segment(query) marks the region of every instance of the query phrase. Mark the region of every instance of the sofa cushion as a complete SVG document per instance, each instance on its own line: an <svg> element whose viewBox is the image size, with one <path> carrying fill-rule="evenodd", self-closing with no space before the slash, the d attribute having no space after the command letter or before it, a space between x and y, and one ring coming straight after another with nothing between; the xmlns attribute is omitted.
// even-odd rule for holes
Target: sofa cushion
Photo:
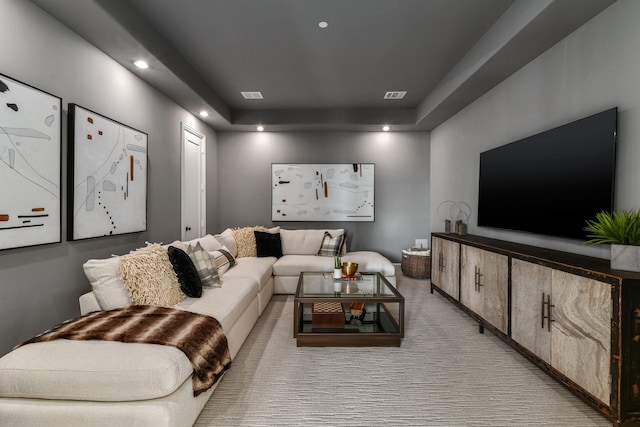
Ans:
<svg viewBox="0 0 640 427"><path fill-rule="evenodd" d="M200 242L196 242L195 246L191 245L187 248L187 252L197 272L203 287L207 287L220 286L219 274L214 262L214 260L208 252L202 247Z"/></svg>
<svg viewBox="0 0 640 427"><path fill-rule="evenodd" d="M330 257L323 257L315 255L286 255L277 260L273 267L273 273L277 276L298 276L302 271L319 272L333 272L334 260Z"/></svg>
<svg viewBox="0 0 640 427"><path fill-rule="evenodd" d="M116 256L104 259L90 259L83 264L84 272L90 283L96 298L102 309L107 310L128 306L133 303L129 292L125 287L124 283L121 278L119 269L120 265L120 259Z"/></svg>
<svg viewBox="0 0 640 427"><path fill-rule="evenodd" d="M232 278L224 277L222 287L210 288L203 289L203 294L201 298L187 298L180 303L177 308L211 316L217 319L222 326L226 334L236 322L258 293L258 282L254 280L244 277L240 278Z"/></svg>
<svg viewBox="0 0 640 427"><path fill-rule="evenodd" d="M323 239L321 245L317 254L320 256L335 256L340 255L342 250L342 246L344 239L345 235L343 234L332 236L329 232L325 231Z"/></svg>
<svg viewBox="0 0 640 427"><path fill-rule="evenodd" d="M202 284L197 270L189 255L184 251L173 246L169 246L168 251L169 259L177 276L182 291L186 296L198 298L202 295Z"/></svg>
<svg viewBox="0 0 640 427"><path fill-rule="evenodd" d="M274 257L246 257L237 259L237 266L228 272L223 280L223 284L226 285L226 278L246 278L255 281L258 285L258 290L262 290L265 285L269 282L273 273L273 265L278 259Z"/></svg>
<svg viewBox="0 0 640 427"><path fill-rule="evenodd" d="M171 346L100 341L56 340L22 346L0 359L0 396L64 400L103 401L127 401L159 398L171 394L190 378L194 370L187 357L179 350Z"/></svg>
<svg viewBox="0 0 640 427"><path fill-rule="evenodd" d="M375 272L379 272L384 276L394 276L395 272L395 267L389 260L378 252L366 251L357 251L355 252L350 252L342 257L342 262L353 262L358 263L358 271L371 273Z"/></svg>
<svg viewBox="0 0 640 427"><path fill-rule="evenodd" d="M280 229L283 255L317 255L319 248L321 247L325 232L329 232L331 236L335 236L344 234L344 229L328 230L304 229L306 230L292 230Z"/></svg>
<svg viewBox="0 0 640 427"><path fill-rule="evenodd" d="M272 233L259 231L255 230L254 234L256 242L256 247L257 257L274 257L278 258L282 256L282 249L281 242L280 233Z"/></svg>
<svg viewBox="0 0 640 427"><path fill-rule="evenodd" d="M148 244L146 247L138 249L120 257L120 273L125 286L130 291L132 300L135 304L165 306L173 306L181 301L186 296L181 292L179 284L166 250L158 244Z"/></svg>

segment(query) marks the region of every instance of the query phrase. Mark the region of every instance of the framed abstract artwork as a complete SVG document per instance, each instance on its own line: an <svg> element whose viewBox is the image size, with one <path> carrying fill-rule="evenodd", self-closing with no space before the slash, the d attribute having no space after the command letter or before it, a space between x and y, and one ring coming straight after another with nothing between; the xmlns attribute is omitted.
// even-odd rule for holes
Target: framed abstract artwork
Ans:
<svg viewBox="0 0 640 427"><path fill-rule="evenodd" d="M353 164L272 164L271 178L272 182L272 221L335 221L374 222L374 179L375 165L370 163Z"/></svg>
<svg viewBox="0 0 640 427"><path fill-rule="evenodd" d="M147 150L148 138L147 134L115 121L76 104L69 104L68 217L68 240L75 240L145 231L147 227Z"/></svg>
<svg viewBox="0 0 640 427"><path fill-rule="evenodd" d="M57 97L4 75L0 74L0 249L5 249L61 242L61 100Z"/></svg>

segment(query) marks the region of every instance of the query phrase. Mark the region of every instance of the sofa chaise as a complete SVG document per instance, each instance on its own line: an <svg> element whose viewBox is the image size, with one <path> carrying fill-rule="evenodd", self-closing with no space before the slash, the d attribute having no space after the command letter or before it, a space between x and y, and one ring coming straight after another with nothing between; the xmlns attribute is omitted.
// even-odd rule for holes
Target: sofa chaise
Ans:
<svg viewBox="0 0 640 427"><path fill-rule="evenodd" d="M102 341L57 340L21 346L0 359L0 420L7 425L26 426L111 426L116 425L157 426L179 426L192 425L219 383L195 398L191 387L192 365L182 352L170 346ZM197 244L210 254L220 273L221 286L203 288L200 298L184 298L176 307L180 309L212 316L219 321L227 338L230 355L234 358L274 293L294 294L300 271L333 271L333 256L318 256L319 250L327 240L344 234L344 230L293 230L247 227L235 230L228 229L215 236L208 235L190 242L174 242L170 245L185 250ZM87 261L83 267L93 289L79 298L82 314L100 310L108 310L133 304L131 294L124 286L119 270L119 256L106 259ZM395 286L395 268L391 262L376 252L346 252L346 245L341 245L340 253L344 261L359 262L361 272L380 272ZM249 239L257 232L278 235L282 256L259 256L261 242Z"/></svg>

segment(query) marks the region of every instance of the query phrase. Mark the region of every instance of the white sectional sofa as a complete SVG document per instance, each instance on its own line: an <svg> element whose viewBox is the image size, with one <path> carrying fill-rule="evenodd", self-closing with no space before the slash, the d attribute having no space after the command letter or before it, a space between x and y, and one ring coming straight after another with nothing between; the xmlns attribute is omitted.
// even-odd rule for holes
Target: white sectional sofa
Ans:
<svg viewBox="0 0 640 427"><path fill-rule="evenodd" d="M192 366L181 350L161 345L95 341L58 340L21 346L0 359L0 419L3 425L28 426L104 426L125 425L148 426L183 426L193 424L218 384L194 398L191 383ZM222 287L204 288L201 298L185 298L176 308L213 316L220 322L227 337L231 357L234 358L274 293L294 293L300 271L333 271L333 257L317 255L326 230L280 230L276 228L269 231L280 234L283 256L279 258L250 256L235 257L235 265L221 276ZM104 260L89 260L84 267L93 289L80 297L81 313L130 305L131 300L119 277L117 257ZM342 260L359 262L359 272L380 272L395 286L395 268L391 262L376 252L347 252L343 250ZM218 236L209 235L191 242L173 242L173 246L182 247L199 242L206 251L215 251L224 246L233 255L238 255L238 247L233 238L233 230L226 230ZM335 235L343 230L328 230Z"/></svg>

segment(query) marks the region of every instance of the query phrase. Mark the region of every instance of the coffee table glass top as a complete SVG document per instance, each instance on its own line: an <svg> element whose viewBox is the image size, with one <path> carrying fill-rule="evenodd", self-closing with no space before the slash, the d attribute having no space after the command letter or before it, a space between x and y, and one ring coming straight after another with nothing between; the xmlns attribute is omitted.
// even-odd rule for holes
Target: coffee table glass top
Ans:
<svg viewBox="0 0 640 427"><path fill-rule="evenodd" d="M301 275L300 285L296 296L300 298L313 297L356 297L360 298L401 297L395 289L384 277L379 274L364 274L355 279L334 279L332 273L304 272Z"/></svg>

